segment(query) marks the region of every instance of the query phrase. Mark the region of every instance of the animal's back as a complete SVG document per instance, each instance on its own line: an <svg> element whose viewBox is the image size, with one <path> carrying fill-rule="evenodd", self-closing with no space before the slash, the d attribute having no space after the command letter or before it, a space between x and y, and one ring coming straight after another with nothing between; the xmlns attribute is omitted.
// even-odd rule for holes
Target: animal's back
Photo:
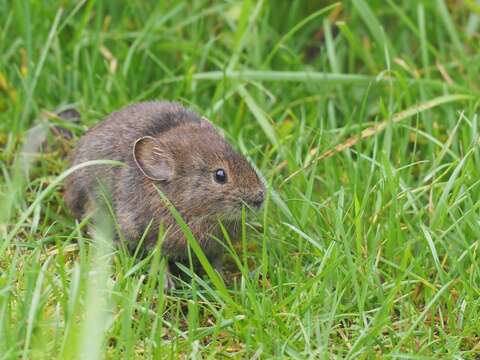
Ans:
<svg viewBox="0 0 480 360"><path fill-rule="evenodd" d="M143 136L151 136L164 132L185 122L200 122L199 116L175 103L154 101L134 104L112 113L102 121L90 129L86 133L79 141L71 157L71 166L94 160L114 160L122 162L129 166L133 164L132 146L135 140ZM65 201L77 218L81 218L89 208L89 202L98 189L99 180L111 193L114 189L114 183L122 167L105 165L87 166L77 171L66 180Z"/></svg>

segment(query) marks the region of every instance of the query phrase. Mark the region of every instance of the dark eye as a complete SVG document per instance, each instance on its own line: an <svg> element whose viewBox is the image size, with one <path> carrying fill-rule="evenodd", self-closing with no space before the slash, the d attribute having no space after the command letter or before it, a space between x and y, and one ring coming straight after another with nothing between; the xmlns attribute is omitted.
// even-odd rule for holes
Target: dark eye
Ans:
<svg viewBox="0 0 480 360"><path fill-rule="evenodd" d="M227 182L227 175L225 170L223 169L216 169L214 173L214 178L217 183L223 184Z"/></svg>

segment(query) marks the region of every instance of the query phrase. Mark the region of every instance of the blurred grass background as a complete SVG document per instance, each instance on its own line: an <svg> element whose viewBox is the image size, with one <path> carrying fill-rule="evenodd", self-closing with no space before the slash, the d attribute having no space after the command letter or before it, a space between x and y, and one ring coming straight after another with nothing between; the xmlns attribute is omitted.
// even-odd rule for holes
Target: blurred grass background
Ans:
<svg viewBox="0 0 480 360"><path fill-rule="evenodd" d="M479 184L479 134L480 4L474 0L368 1L133 1L0 1L0 237L0 359L87 358L377 358L475 358L480 355ZM225 286L210 278L195 278L173 293L164 296L161 284L163 270L158 250L140 263L112 245L108 232L100 231L88 236L74 221L63 204L61 183L67 172L66 155L86 129L107 114L130 103L154 99L177 100L211 119L237 148L251 159L266 177L271 194L262 214L247 223L250 230L241 245L230 249L228 265L233 280ZM81 124L71 126L76 138L63 141L46 130L56 124L65 125L54 111L73 106L82 114ZM38 147L44 135L49 145Z"/></svg>

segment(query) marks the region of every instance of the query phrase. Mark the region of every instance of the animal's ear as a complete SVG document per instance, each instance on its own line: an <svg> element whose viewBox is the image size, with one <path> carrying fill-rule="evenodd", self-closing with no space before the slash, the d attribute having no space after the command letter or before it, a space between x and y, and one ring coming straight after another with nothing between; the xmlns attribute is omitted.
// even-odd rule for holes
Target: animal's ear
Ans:
<svg viewBox="0 0 480 360"><path fill-rule="evenodd" d="M136 140L133 146L133 157L136 164L139 169L147 178L157 181L167 181L171 180L174 174L174 159L170 154L161 148L153 137L149 136L145 136Z"/></svg>

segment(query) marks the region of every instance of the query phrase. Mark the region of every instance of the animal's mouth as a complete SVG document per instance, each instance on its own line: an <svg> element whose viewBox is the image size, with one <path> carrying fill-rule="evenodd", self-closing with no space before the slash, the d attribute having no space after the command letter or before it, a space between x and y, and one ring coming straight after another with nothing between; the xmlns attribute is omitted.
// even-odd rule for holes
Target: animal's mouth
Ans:
<svg viewBox="0 0 480 360"><path fill-rule="evenodd" d="M264 202L263 198L261 199L251 199L242 201L241 205L240 206L240 211L241 213L241 208L243 204L248 210L255 211L259 211L262 207Z"/></svg>
<svg viewBox="0 0 480 360"><path fill-rule="evenodd" d="M262 207L264 203L264 199L262 195L262 197L257 197L252 199L238 198L236 204L232 206L228 205L224 208L223 208L221 212L220 217L224 219L237 220L242 217L242 212L243 206L248 211L258 212Z"/></svg>

